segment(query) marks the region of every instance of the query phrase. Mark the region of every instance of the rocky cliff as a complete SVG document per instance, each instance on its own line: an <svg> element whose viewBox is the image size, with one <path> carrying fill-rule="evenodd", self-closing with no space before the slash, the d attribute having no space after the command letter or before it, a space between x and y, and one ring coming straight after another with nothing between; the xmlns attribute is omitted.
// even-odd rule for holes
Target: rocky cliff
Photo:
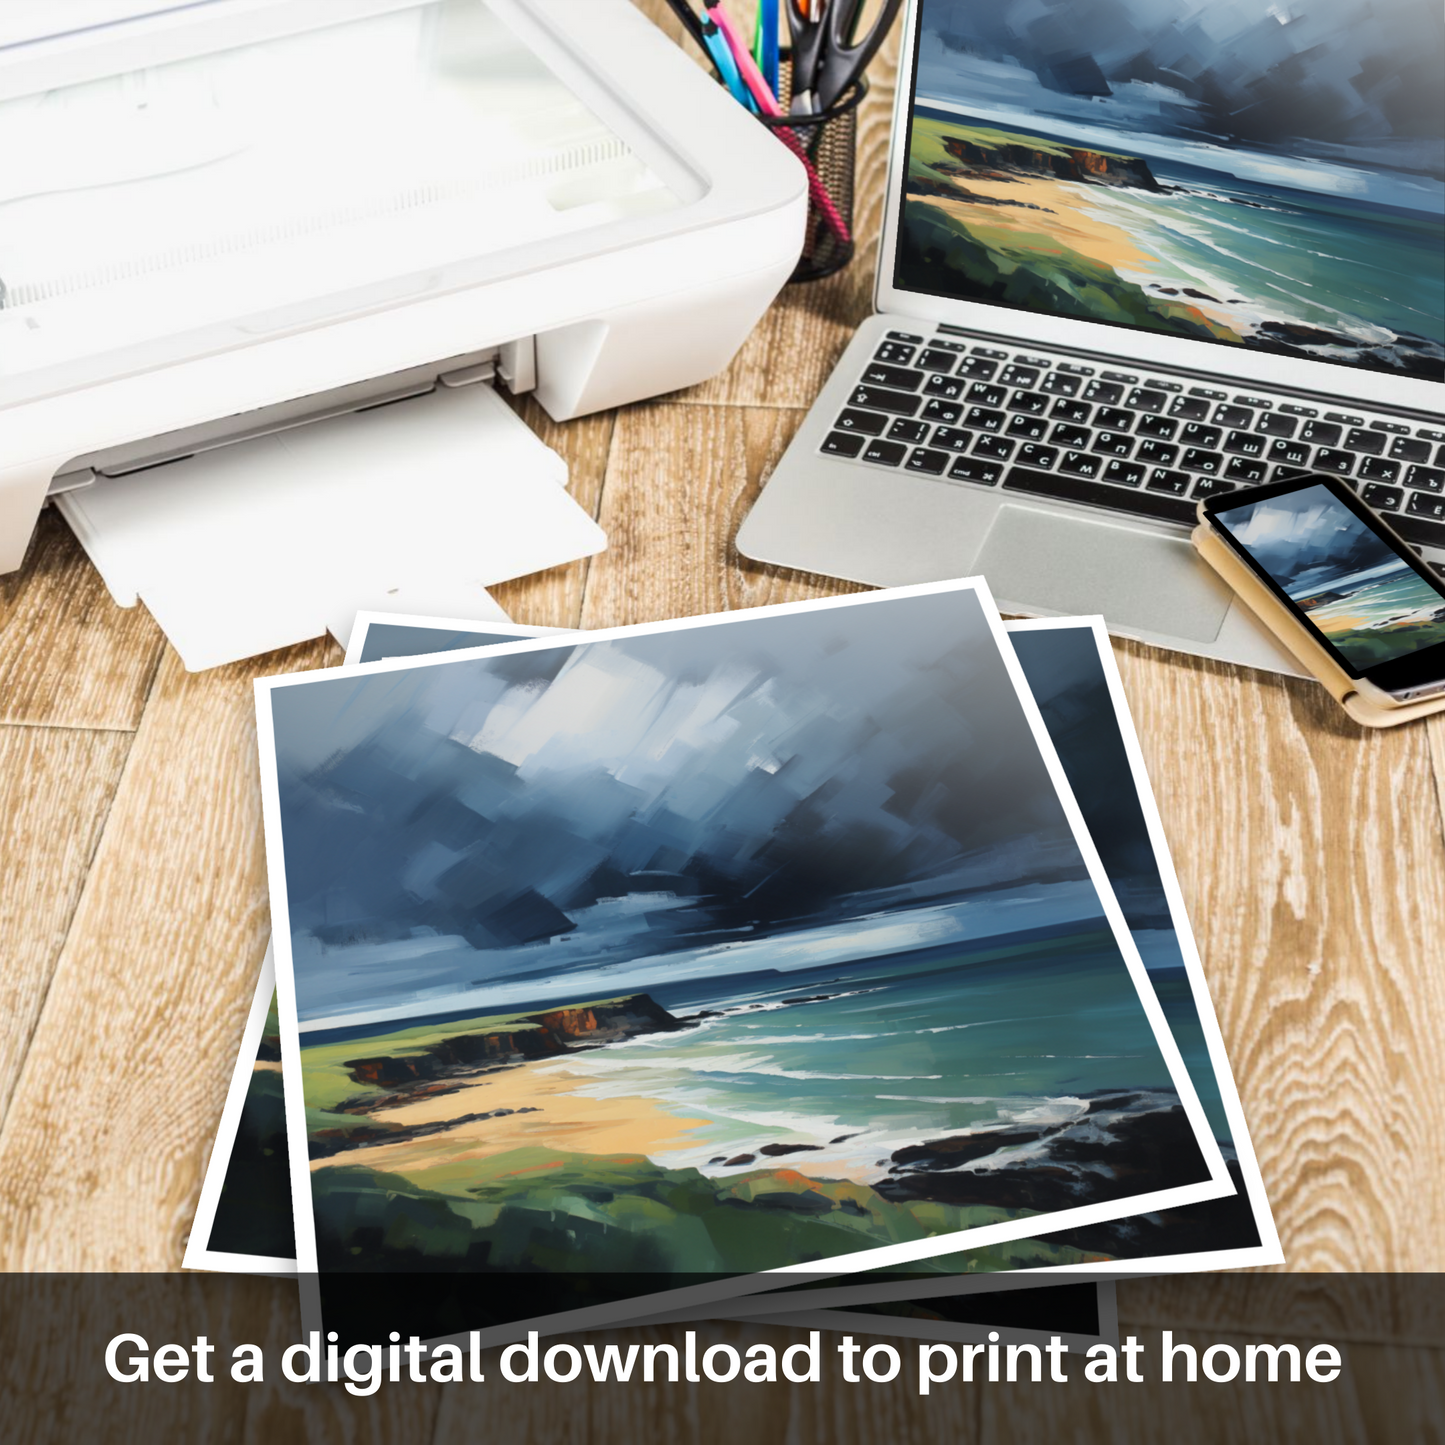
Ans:
<svg viewBox="0 0 1445 1445"><path fill-rule="evenodd" d="M1164 189L1153 176L1145 160L1082 148L1055 150L1031 146L1025 140L983 141L968 136L948 136L941 142L948 153L971 168L996 172L1048 176L1077 182L1136 188L1160 193Z"/></svg>
<svg viewBox="0 0 1445 1445"><path fill-rule="evenodd" d="M609 1001L518 1016L507 1021L508 1027L494 1031L455 1035L441 1039L419 1054L371 1057L344 1061L344 1066L356 1083L384 1089L401 1089L465 1076L486 1068L557 1055L579 1048L596 1046L647 1033L674 1031L691 1026L692 1020L677 1019L645 993Z"/></svg>

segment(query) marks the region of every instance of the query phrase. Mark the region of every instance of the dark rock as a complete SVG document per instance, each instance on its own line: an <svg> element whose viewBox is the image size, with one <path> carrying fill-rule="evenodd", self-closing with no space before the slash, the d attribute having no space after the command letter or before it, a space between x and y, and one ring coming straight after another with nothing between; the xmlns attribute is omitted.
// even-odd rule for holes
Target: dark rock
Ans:
<svg viewBox="0 0 1445 1445"><path fill-rule="evenodd" d="M582 1047L594 1046L654 1032L673 1032L690 1026L689 1022L675 1018L645 993L606 1003L545 1011L522 1017L521 1021L535 1026L475 1034L459 1034L442 1039L425 1052L415 1056L385 1056L345 1061L354 1082L384 1088L406 1088L437 1079L472 1075L489 1067L557 1055Z"/></svg>
<svg viewBox="0 0 1445 1445"><path fill-rule="evenodd" d="M909 194L921 197L939 197L975 205L1013 207L1029 209L1051 214L1048 208L1029 202L1007 198L993 197L976 194L946 181L912 177L906 183L905 190Z"/></svg>
<svg viewBox="0 0 1445 1445"><path fill-rule="evenodd" d="M836 1137L828 1142L833 1145L839 1144L857 1136L852 1134L845 1134Z"/></svg>
<svg viewBox="0 0 1445 1445"><path fill-rule="evenodd" d="M1025 174L1049 176L1071 181L1141 189L1159 193L1162 189L1143 158L1111 155L1085 148L1072 147L1062 154L1030 145L1024 139L986 143L969 136L949 136L943 140L944 149L952 156L970 165Z"/></svg>
<svg viewBox="0 0 1445 1445"><path fill-rule="evenodd" d="M807 1151L818 1151L822 1146L803 1144L790 1144L773 1143L761 1147L759 1153L768 1157L779 1157Z"/></svg>
<svg viewBox="0 0 1445 1445"><path fill-rule="evenodd" d="M1048 1235L1050 1241L1113 1257L1136 1258L1255 1247L1260 1241L1237 1159L1226 1161L1236 1192L1232 1195L1146 1215L1137 1215Z"/></svg>
<svg viewBox="0 0 1445 1445"><path fill-rule="evenodd" d="M1065 1123L1036 1130L981 1131L896 1150L890 1175L873 1186L880 1195L895 1202L926 1200L958 1206L989 1205L1002 1208L1048 1211L1111 1200L1202 1181L1208 1172L1181 1105L1161 1106L1138 1094L1095 1098L1084 1113ZM1028 1157L983 1168L974 1167L1001 1149L1033 1143L1044 1147Z"/></svg>
<svg viewBox="0 0 1445 1445"><path fill-rule="evenodd" d="M1258 328L1259 332L1274 339L1297 344L1333 345L1350 344L1348 338L1321 328L1301 323L1270 320L1262 323Z"/></svg>
<svg viewBox="0 0 1445 1445"><path fill-rule="evenodd" d="M456 1118L409 1126L388 1124L350 1129L340 1128L313 1131L308 1137L309 1155L313 1159L330 1157L336 1154L377 1144L393 1144L430 1136L472 1123L524 1113L539 1112L538 1107L524 1106L517 1109L506 1108L460 1116Z"/></svg>
<svg viewBox="0 0 1445 1445"><path fill-rule="evenodd" d="M756 1155L751 1153L743 1153L726 1160L725 1167L739 1166L753 1163L756 1159Z"/></svg>
<svg viewBox="0 0 1445 1445"><path fill-rule="evenodd" d="M973 1133L930 1141L896 1150L892 1157L896 1173L900 1167L918 1170L951 1170L1004 1149L1033 1143L1058 1131L1061 1125L1045 1128L982 1130Z"/></svg>

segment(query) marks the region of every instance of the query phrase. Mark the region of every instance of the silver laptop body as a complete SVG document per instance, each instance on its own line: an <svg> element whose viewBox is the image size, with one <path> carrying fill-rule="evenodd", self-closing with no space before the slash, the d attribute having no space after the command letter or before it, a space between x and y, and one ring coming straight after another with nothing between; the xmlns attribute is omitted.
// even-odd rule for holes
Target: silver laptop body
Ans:
<svg viewBox="0 0 1445 1445"><path fill-rule="evenodd" d="M985 574L1003 611L1036 616L1101 613L1114 633L1190 653L1295 674L1302 671L1194 555L1188 537L1199 496L1304 469L1342 474L1444 574L1445 557L1445 141L1436 91L1445 49L1439 6L1391 0L1363 30L1343 0L1322 0L1309 19L1287 20L1266 0L1206 10L1190 0L1125 0L1111 12L1083 3L1052 10L1047 32L1031 42L1026 0L913 0L906 17L873 316L860 327L738 533L738 550L752 559L883 586ZM1281 113L1335 96L1345 121L1315 121L1336 139L1272 139L1268 111L1256 127L1266 139L1222 148L1206 127L1233 87ZM1132 21L1130 36L1099 34L1100 15ZM1390 81L1372 100L1364 75Z"/></svg>

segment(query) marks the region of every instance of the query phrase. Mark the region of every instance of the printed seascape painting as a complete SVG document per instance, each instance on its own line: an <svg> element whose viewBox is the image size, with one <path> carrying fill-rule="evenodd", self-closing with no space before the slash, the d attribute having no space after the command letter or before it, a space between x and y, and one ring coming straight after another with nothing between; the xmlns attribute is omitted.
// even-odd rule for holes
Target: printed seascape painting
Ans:
<svg viewBox="0 0 1445 1445"><path fill-rule="evenodd" d="M725 1280L712 1296L787 1282L755 1271L815 1267L817 1273L927 1257L967 1238L1005 1254L1046 1215L1065 1225L1228 1191L1229 1179L1151 996L1142 996L1094 875L977 592L957 584L424 662L380 664L357 676L276 680L258 688L272 858L284 1040L293 1008L301 1029L286 1074L295 1179L313 1206L297 1223L300 1262L331 1274L418 1270L525 1279L531 1315ZM972 1196L931 1197L942 1148L978 1182ZM1047 1118L1059 1126L1030 1148L995 1131Z"/></svg>
<svg viewBox="0 0 1445 1445"><path fill-rule="evenodd" d="M1232 1195L1166 1211L1101 1222L1052 1241L1077 1247L1115 1272L1161 1265L1220 1268L1276 1263L1281 1260L1264 1191L1176 888L1166 850L1151 832L1153 809L1147 780L1129 753L1127 712L1116 692L1110 647L1101 627L1087 619L1007 623L1005 627L1146 968L1236 1188ZM209 1174L196 1220L194 1267L295 1269L269 953L255 1009L267 1017L253 1063L239 1069L235 1085L246 1099L238 1124L228 1137L224 1120L212 1167L224 1179L212 1226L206 1201L213 1187ZM479 647L528 635L528 629L512 628L508 634L448 620L415 618L406 623L364 615L358 619L349 655L360 661ZM950 1308L935 1292L957 1287L947 1274L968 1268L946 1255L912 1268L917 1287L914 1306L899 1298L896 1285L849 1285L849 1308L870 1308L860 1295L897 1301L878 1308L933 1311ZM781 1302L781 1292L750 1304L758 1310Z"/></svg>
<svg viewBox="0 0 1445 1445"><path fill-rule="evenodd" d="M1445 379L1445 123L1438 93L1445 64L1445 17L1437 0L1314 0L1283 6L1264 0L1078 0L1067 5L922 0L915 91L895 285L922 291L1438 380Z"/></svg>

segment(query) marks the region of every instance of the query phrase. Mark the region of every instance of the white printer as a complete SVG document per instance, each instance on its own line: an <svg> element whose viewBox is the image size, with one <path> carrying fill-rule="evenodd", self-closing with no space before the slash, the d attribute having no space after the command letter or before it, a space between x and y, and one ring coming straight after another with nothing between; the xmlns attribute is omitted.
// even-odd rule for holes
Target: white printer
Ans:
<svg viewBox="0 0 1445 1445"><path fill-rule="evenodd" d="M135 497L133 529L155 526L168 497L191 509L191 530L151 552L200 547L211 495L221 529L242 515L246 470L217 460L265 438L295 450L296 427L322 426L344 456L375 451L380 404L425 396L440 417L445 394L502 384L534 395L558 421L689 385L723 369L790 273L802 244L807 181L796 159L626 0L53 0L9 5L0 21L0 573L17 568L46 497L70 498L77 531ZM407 573L443 568L433 543L457 526L450 509L466 489L442 458L419 457L391 507L374 485L365 498L376 553ZM119 601L147 595L148 580L92 551ZM258 487L286 524L285 486ZM473 408L464 426L496 429L495 416ZM332 505L345 505L345 480L333 478ZM413 588L396 605L426 611ZM511 452L498 474L524 466Z"/></svg>

